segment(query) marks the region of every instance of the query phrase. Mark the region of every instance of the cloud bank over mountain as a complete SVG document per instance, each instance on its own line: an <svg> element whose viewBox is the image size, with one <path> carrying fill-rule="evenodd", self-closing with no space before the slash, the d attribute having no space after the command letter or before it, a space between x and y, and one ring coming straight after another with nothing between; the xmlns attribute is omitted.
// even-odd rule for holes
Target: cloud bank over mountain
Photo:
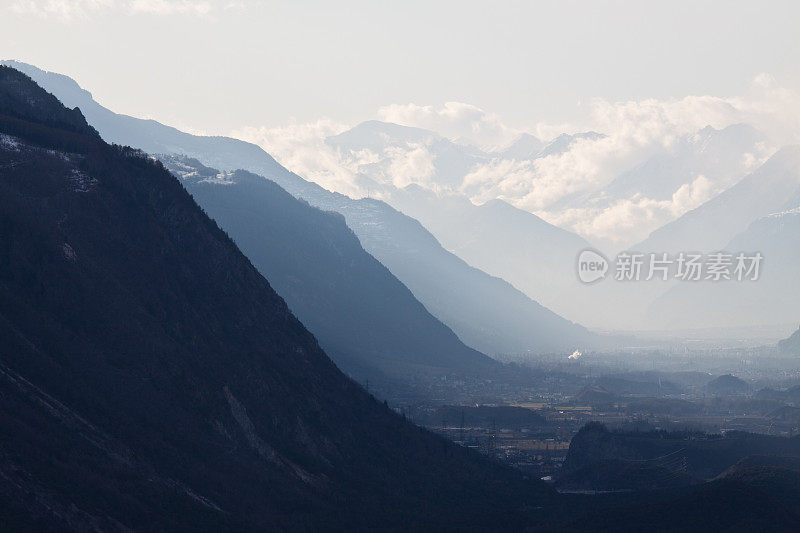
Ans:
<svg viewBox="0 0 800 533"><path fill-rule="evenodd" d="M461 102L445 102L442 107L422 106L411 103L403 105L395 104L382 107L376 112L379 120L406 126L415 127L434 131L450 139L465 142L489 149L507 145L524 131L506 125L498 115L485 111L477 106Z"/></svg>
<svg viewBox="0 0 800 533"><path fill-rule="evenodd" d="M464 195L477 205L498 198L608 248L619 248L642 240L652 231L705 202L759 166L781 146L800 142L800 94L776 84L768 74L756 75L745 94L737 96L690 95L680 99L613 102L597 98L591 101L583 121L559 124L541 123L515 128L494 113L464 102L448 102L440 106L397 104L381 107L374 116L380 121L415 128L414 133L373 132L375 138L345 147L325 140L348 130L348 126L325 118L310 124L293 123L279 128L245 127L232 135L261 145L284 165L327 188L351 196L385 198L395 189L414 184L442 195ZM671 189L653 195L631 190L607 190L619 177L635 175L637 170L650 173L660 165L663 173L681 176ZM551 144L544 149L524 155L501 150L525 133ZM724 129L741 123L751 126L750 130ZM595 132L600 135L578 135L583 132ZM707 147L716 144L712 154Z"/></svg>

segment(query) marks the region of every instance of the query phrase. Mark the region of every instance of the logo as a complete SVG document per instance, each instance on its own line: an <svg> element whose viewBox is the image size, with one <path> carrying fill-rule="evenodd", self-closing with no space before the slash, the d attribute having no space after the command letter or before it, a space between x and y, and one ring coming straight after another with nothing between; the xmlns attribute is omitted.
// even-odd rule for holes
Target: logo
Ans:
<svg viewBox="0 0 800 533"><path fill-rule="evenodd" d="M757 281L760 277L764 256L759 252L740 252L736 253L723 251L705 254L699 253L682 252L672 255L665 253L618 252L613 264L599 251L592 249L586 249L580 252L577 261L577 271L580 281L587 285L604 279L613 266L613 280L622 282L658 280L665 282L673 280L694 282L701 281L721 282L725 281L748 282Z"/></svg>
<svg viewBox="0 0 800 533"><path fill-rule="evenodd" d="M578 275L580 281L587 284L595 282L604 278L609 268L608 260L601 254L594 250L588 249L583 251L579 254L577 263Z"/></svg>

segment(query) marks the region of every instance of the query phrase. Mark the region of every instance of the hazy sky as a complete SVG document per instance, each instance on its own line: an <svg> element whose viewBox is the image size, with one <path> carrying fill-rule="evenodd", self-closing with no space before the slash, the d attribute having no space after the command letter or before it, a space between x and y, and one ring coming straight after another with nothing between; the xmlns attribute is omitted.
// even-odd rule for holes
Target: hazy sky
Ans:
<svg viewBox="0 0 800 533"><path fill-rule="evenodd" d="M581 114L593 96L610 101L680 98L689 94L736 95L744 93L755 76L766 71L783 87L800 90L800 2L665 1L661 2L428 2L288 2L129 0L3 0L0 4L0 58L17 59L72 76L100 102L113 110L207 132L224 133L246 126L277 126L295 119L300 123L328 117L339 123L353 123L374 117L381 106L410 103L439 106L448 101L467 102L499 115L505 123L520 128L542 121L568 121Z"/></svg>

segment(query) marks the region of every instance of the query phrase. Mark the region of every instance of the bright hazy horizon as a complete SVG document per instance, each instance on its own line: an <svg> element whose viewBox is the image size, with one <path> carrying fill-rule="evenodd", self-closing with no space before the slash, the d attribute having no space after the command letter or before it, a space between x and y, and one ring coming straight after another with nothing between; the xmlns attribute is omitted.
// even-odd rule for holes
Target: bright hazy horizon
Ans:
<svg viewBox="0 0 800 533"><path fill-rule="evenodd" d="M429 127L455 115L474 132L474 114L464 120L464 109L446 110L446 102L472 105L511 132L526 131L545 137L590 126L595 102L668 101L698 94L725 98L746 96L758 78L795 93L800 89L800 42L795 37L800 8L796 2L770 2L758 5L735 2L502 2L490 7L471 2L407 2L395 6L370 2L347 2L343 4L214 0L11 0L0 7L0 57L31 63L48 70L67 74L92 91L97 101L118 112L155 119L190 131L225 134L247 127L274 127L318 122L321 118L350 126L367 119L388 119ZM506 143L509 131L476 133L476 143ZM456 126L441 134L457 137Z"/></svg>

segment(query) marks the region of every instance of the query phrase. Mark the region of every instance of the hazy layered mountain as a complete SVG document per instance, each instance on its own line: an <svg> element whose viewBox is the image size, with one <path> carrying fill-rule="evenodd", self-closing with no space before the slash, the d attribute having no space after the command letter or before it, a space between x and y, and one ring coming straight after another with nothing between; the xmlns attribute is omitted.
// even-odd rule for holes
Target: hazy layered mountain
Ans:
<svg viewBox="0 0 800 533"><path fill-rule="evenodd" d="M756 170L722 193L654 232L645 240L631 249L658 252L702 251L710 253L721 249L738 234L744 231L757 218L796 207L800 202L800 146L789 146L778 151Z"/></svg>
<svg viewBox="0 0 800 533"><path fill-rule="evenodd" d="M286 301L292 311L318 338L321 345L340 367L363 382L368 379L376 387L388 378L395 381L428 373L459 373L488 377L500 367L498 363L463 344L451 330L438 321L388 269L366 252L341 215L318 209L292 196L272 181L245 171L219 172L191 159L167 156L162 159L168 169L181 178L182 183L205 212L218 223Z"/></svg>
<svg viewBox="0 0 800 533"><path fill-rule="evenodd" d="M65 77L48 73L31 66L25 66L26 72L44 87L58 96L64 91L70 104L85 108L88 121L96 125L100 134L127 144L139 145L148 152L184 155L196 158L205 165L223 170L244 169L271 179L294 196L305 200L313 206L343 214L348 226L355 232L365 250L386 266L432 314L450 328L468 345L486 353L518 353L532 351L571 350L583 346L594 346L599 340L595 335L547 310L504 281L471 267L459 258L443 249L436 239L417 221L402 214L381 201L368 199L356 200L331 192L288 171L256 145L221 137L203 137L186 134L153 121L140 120L113 113L96 104L87 92L65 91ZM423 136L431 134L422 130L399 128L404 135ZM384 127L383 123L366 123L364 134L371 134L370 127ZM472 150L450 142L455 149ZM131 120L137 125L128 134ZM76 94L84 99L76 101Z"/></svg>
<svg viewBox="0 0 800 533"><path fill-rule="evenodd" d="M531 522L526 508L541 504L549 491L542 485L407 423L343 375L256 269L163 166L136 150L105 144L77 111L67 110L22 74L4 67L0 69L0 249L0 411L0 501L5 527L14 530L286 530L490 527L519 530Z"/></svg>
<svg viewBox="0 0 800 533"><path fill-rule="evenodd" d="M466 263L455 255L445 250L433 236L417 221L379 201L367 199L353 200L336 195L327 195L310 200L312 204L342 213L348 224L359 237L364 248L392 271L436 317L453 329L466 344L489 354L553 351L571 351L582 346L595 347L606 344L604 340L580 326L564 319L534 301L502 279L490 276ZM300 197L308 198L303 192Z"/></svg>
<svg viewBox="0 0 800 533"><path fill-rule="evenodd" d="M532 135L523 135L504 152L488 153L456 144L429 131L370 120L336 136L329 137L326 142L336 148L341 157L357 167L364 180L374 184L369 190L402 212L420 221L444 247L471 265L508 281L531 298L567 317L581 316L585 303L574 270L574 264L580 251L591 245L575 234L552 225L533 214L516 208L501 200L492 200L477 206L462 192L464 177L478 165L496 159L527 160L562 152L578 139L595 139L602 136L593 132L561 136L545 146ZM401 153L412 155L417 150L423 163L398 169ZM400 174L408 179L397 179Z"/></svg>
<svg viewBox="0 0 800 533"><path fill-rule="evenodd" d="M418 221L377 200L367 199L354 200L342 195L326 191L287 172L287 175L272 177L291 193L317 207L343 214L347 224L359 238L364 249L377 259L405 284L430 312L448 326L468 345L488 354L575 350L582 346L596 347L607 344L604 339L546 309L503 280L487 275L446 250Z"/></svg>
<svg viewBox="0 0 800 533"><path fill-rule="evenodd" d="M410 186L393 192L388 200L394 207L418 220L435 235L444 247L474 266L509 281L517 288L559 314L570 317L580 316L585 303L580 292L583 288L576 278L575 263L580 252L592 246L578 235L552 225L533 214L516 208L501 200L493 200L477 206L462 195L440 195L416 186Z"/></svg>
<svg viewBox="0 0 800 533"><path fill-rule="evenodd" d="M759 252L763 257L758 279L753 281L741 281L735 280L714 282L678 283L650 306L649 313L653 320L665 327L688 328L700 323L713 327L759 325L795 324L800 316L800 286L797 282L797 274L800 269L800 208L759 218L722 248L735 256L740 252L748 254Z"/></svg>
<svg viewBox="0 0 800 533"><path fill-rule="evenodd" d="M114 114L95 103L89 94L65 77L25 67L53 91L65 93L71 106L78 104L103 135L121 142L139 145L155 153L171 153L195 156L206 165L224 170L241 168L266 176L297 197L303 198L313 205L343 214L367 251L388 267L427 309L469 345L487 353L563 350L595 345L591 338L562 321L560 327L550 328L550 314L502 282L478 274L480 291L465 291L454 283L439 284L437 280L472 280L471 270L432 241L425 229L433 231L444 248L467 260L470 265L509 281L528 296L574 320L605 328L648 328L646 309L671 287L667 284L631 284L623 286L610 280L590 287L576 282L574 271L576 252L586 247L586 242L500 200L476 207L458 195L434 194L415 186L398 189L393 186L384 196L398 208L418 218L425 226L408 233L397 220L393 209L376 200L355 200L329 192L286 170L259 147L228 138L192 136L154 122ZM800 205L797 149L789 147L777 153L759 169L713 199L656 232L647 241L632 248L644 252L711 251L722 248L756 218ZM479 151L447 141L428 131L375 122L339 136L337 143L348 150L366 144L377 150L410 142L436 146L462 160L485 157ZM705 130L676 153L713 169L717 163L723 168L737 168L733 161L741 156L725 158L725 145L744 150L760 137L745 125L722 130ZM661 160L665 168L653 163L613 185L624 196L631 187L650 187L647 175L667 177L679 169L687 177L696 164L680 163L675 157ZM549 150L554 153L577 141L569 135L552 142ZM693 326L708 327L712 316L700 315ZM596 133L582 140L603 140ZM792 323L797 319L788 316L782 323ZM439 270L431 270L430 263L439 264Z"/></svg>
<svg viewBox="0 0 800 533"><path fill-rule="evenodd" d="M693 134L677 138L667 147L660 147L640 164L624 170L611 181L598 189L566 196L545 209L549 212L559 213L574 212L599 225L617 224L621 237L606 238L599 236L593 240L610 254L644 239L652 232L727 189L749 173L764 155L764 136L749 125L737 124L718 130L709 126Z"/></svg>
<svg viewBox="0 0 800 533"><path fill-rule="evenodd" d="M609 303L619 310L618 321L633 328L684 329L723 327L738 327L750 324L784 326L795 322L794 305L789 294L796 285L785 272L797 264L793 251L796 240L790 225L784 228L777 218L754 222L761 217L790 210L800 204L800 146L781 149L756 170L723 192L656 231L646 240L628 249L642 253L668 253L674 259L680 252L710 254L723 250L733 253L743 252L750 254L760 251L764 257L762 279L755 283L680 282L675 280L632 283L603 283L592 289L598 301ZM749 129L737 128L741 132Z"/></svg>
<svg viewBox="0 0 800 533"><path fill-rule="evenodd" d="M743 171L746 167L742 161L748 153L753 159L759 143L765 142L764 136L753 127L745 124L737 124L718 130L709 126L692 135L677 140L670 152L655 155L642 164L622 174L599 192L592 195L588 201L595 203L606 202L612 199L627 198L639 195L659 201L670 199L683 185L690 184L700 177L708 181L713 190L719 192L733 185L744 176Z"/></svg>
<svg viewBox="0 0 800 533"><path fill-rule="evenodd" d="M469 152L429 131L370 121L328 140L345 166L358 172L358 179L372 184L366 191L421 222L449 250L476 267L510 282L524 293L564 317L594 326L612 328L648 326L642 323L646 306L670 287L656 285L625 287L618 285L588 288L575 276L575 264L580 251L593 246L579 235L548 223L535 215L494 197L507 198L514 203L541 196L531 188L543 172L548 172L574 157L590 157L592 150L610 149L599 144L612 142L597 132L560 135L542 148L532 136L523 136L505 152L483 153ZM614 170L620 175L598 189L588 184L574 184L575 192L562 194L555 202L542 204L543 215L583 227L584 233L604 232L603 227L620 228L613 239L600 238L594 245L614 254L627 240L628 244L708 200L737 182L761 155L763 136L750 126L736 125L720 130L708 128L675 139L669 146L651 147L652 154L632 169ZM546 181L542 186L545 191L554 184ZM609 304L619 311L606 313Z"/></svg>
<svg viewBox="0 0 800 533"><path fill-rule="evenodd" d="M800 328L791 335L791 336L786 339L782 340L778 345L779 351L786 354L795 355L800 355Z"/></svg>

